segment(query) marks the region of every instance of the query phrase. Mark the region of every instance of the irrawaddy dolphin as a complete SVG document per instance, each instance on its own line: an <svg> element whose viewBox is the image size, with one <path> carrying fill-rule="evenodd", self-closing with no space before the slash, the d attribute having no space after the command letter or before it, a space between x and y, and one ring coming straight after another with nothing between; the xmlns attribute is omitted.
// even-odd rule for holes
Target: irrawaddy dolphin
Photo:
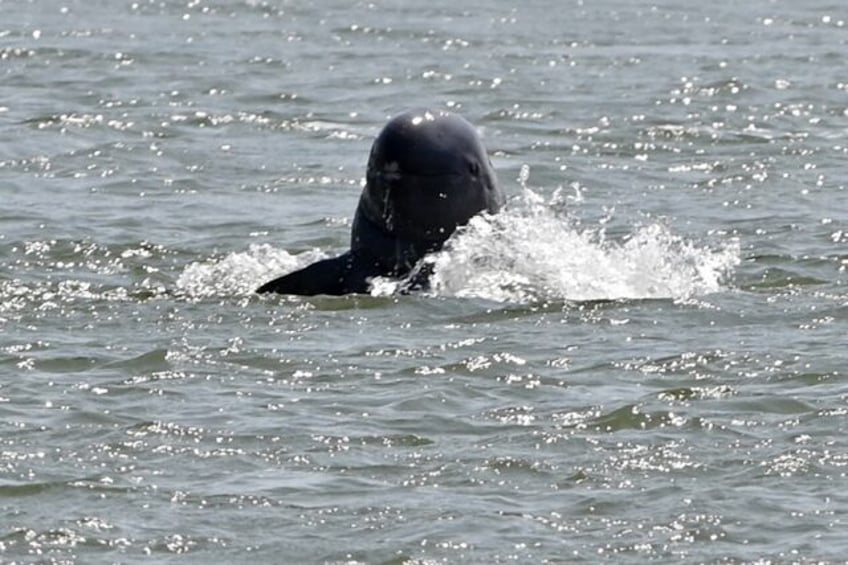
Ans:
<svg viewBox="0 0 848 565"><path fill-rule="evenodd" d="M338 257L322 260L263 284L256 292L301 295L368 293L373 277L410 278L417 287L426 282L427 269L415 268L426 254L440 250L457 228L464 225L474 216L482 212L495 213L503 206L505 198L498 184L492 165L474 127L462 117L448 112L429 110L412 110L399 115L390 120L373 143L367 165L366 180L352 224L350 250Z"/></svg>

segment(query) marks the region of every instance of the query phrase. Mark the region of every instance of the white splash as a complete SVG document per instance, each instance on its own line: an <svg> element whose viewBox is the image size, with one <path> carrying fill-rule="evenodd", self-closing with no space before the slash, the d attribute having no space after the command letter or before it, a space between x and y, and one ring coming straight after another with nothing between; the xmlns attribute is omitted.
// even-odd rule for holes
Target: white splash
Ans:
<svg viewBox="0 0 848 565"><path fill-rule="evenodd" d="M568 300L574 301L654 298L685 299L722 290L724 283L740 260L739 241L730 240L717 249L700 246L670 232L666 226L656 223L635 228L633 232L617 241L607 240L603 225L592 228L581 227L578 222L558 212L561 196L556 194L550 203L528 189L524 190L524 198L497 215L475 217L466 228L455 235L444 250L431 257L435 271L431 281L433 294L441 296L475 297L504 302L526 302Z"/></svg>
<svg viewBox="0 0 848 565"><path fill-rule="evenodd" d="M682 300L723 290L740 260L740 248L737 239L731 239L714 248L695 243L673 233L662 223L654 223L636 227L624 237L613 239L606 237L604 220L593 226L583 226L573 216L562 212L565 202L578 203L581 195L564 197L556 191L549 202L525 187L524 195L498 214L475 217L465 228L454 234L444 250L425 259L433 264L430 294L437 296L482 298L495 301L517 303L630 299L665 299ZM192 297L250 295L262 283L327 257L326 253L316 249L295 255L267 244L253 244L248 250L188 265L177 279L177 289ZM379 277L372 281L372 296L395 295L404 286L403 281Z"/></svg>
<svg viewBox="0 0 848 565"><path fill-rule="evenodd" d="M275 248L268 244L253 244L244 252L230 253L222 258L192 263L186 267L177 280L177 288L189 296L198 298L202 297L226 295L247 295L253 293L258 286L272 279L305 266L328 256L318 249L293 255L284 250Z"/></svg>

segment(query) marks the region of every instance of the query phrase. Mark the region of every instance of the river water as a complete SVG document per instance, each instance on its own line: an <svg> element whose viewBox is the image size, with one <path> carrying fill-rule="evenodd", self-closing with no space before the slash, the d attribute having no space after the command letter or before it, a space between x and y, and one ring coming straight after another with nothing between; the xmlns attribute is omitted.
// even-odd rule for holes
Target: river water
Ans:
<svg viewBox="0 0 848 565"><path fill-rule="evenodd" d="M0 1L0 560L7 562L188 562L341 563L743 562L842 561L848 554L848 192L847 12L834 2L494 1L462 6L454 2L297 2L252 0ZM391 280L375 280L372 296L314 297L255 296L251 290L272 277L345 250L372 139L391 116L415 106L456 111L478 126L510 203L500 215L474 220L438 257L431 292L398 297Z"/></svg>

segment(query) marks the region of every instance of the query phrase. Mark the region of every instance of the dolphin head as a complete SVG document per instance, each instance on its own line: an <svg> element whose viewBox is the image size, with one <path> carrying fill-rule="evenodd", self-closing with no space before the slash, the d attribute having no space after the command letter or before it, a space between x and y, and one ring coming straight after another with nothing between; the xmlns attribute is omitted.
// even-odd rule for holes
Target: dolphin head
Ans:
<svg viewBox="0 0 848 565"><path fill-rule="evenodd" d="M412 110L399 115L390 120L373 143L367 166L366 185L361 196L357 214L392 238L406 242L423 253L439 249L458 227L464 225L475 215L481 212L495 213L502 207L504 199L489 159L478 135L473 126L460 116L448 112L429 110ZM352 250L360 245L353 229Z"/></svg>

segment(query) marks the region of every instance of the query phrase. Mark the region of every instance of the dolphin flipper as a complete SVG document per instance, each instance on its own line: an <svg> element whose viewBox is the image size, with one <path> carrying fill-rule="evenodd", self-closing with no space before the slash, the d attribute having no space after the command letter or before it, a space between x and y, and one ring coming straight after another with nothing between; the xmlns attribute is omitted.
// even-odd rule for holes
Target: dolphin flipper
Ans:
<svg viewBox="0 0 848 565"><path fill-rule="evenodd" d="M368 289L368 283L365 276L359 275L354 268L354 256L348 252L340 256L319 261L297 271L282 276L264 284L255 291L259 293L273 293L309 296L322 294L331 295L340 295L352 293L366 293Z"/></svg>

